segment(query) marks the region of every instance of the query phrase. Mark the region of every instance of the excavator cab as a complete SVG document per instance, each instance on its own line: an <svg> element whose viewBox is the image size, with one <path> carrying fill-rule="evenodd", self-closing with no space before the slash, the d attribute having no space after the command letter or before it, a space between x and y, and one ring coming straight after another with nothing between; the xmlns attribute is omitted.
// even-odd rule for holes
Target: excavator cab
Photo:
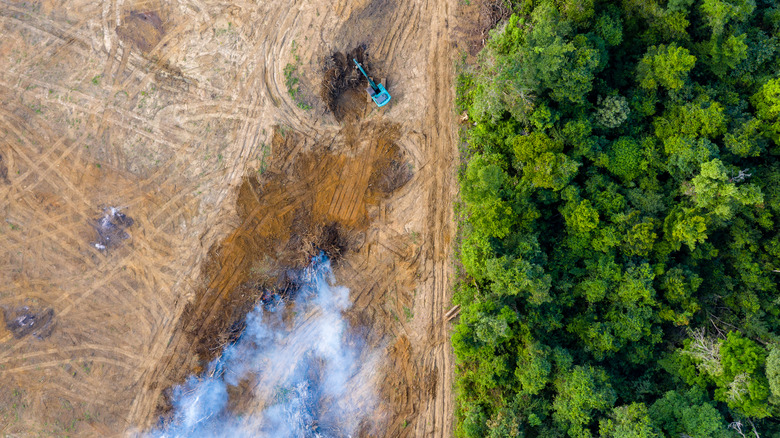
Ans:
<svg viewBox="0 0 780 438"><path fill-rule="evenodd" d="M384 106L392 99L389 93L382 84L376 84L367 74L361 65L357 60L353 58L353 61L362 74L365 76L368 81L370 86L367 89L368 94L377 106L380 107Z"/></svg>

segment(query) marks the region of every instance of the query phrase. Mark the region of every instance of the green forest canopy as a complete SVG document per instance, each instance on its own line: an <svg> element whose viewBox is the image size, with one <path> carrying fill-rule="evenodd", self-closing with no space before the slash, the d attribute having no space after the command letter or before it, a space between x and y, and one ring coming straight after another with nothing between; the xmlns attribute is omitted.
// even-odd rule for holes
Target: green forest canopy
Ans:
<svg viewBox="0 0 780 438"><path fill-rule="evenodd" d="M457 107L468 114L470 125L464 133L464 166L460 173L460 280L454 297L462 312L452 338L457 361L457 435L468 437L711 437L780 435L780 233L777 227L780 202L780 5L769 0L628 0L612 2L593 0L523 0L512 2L513 16L494 29L476 64L459 68Z"/></svg>

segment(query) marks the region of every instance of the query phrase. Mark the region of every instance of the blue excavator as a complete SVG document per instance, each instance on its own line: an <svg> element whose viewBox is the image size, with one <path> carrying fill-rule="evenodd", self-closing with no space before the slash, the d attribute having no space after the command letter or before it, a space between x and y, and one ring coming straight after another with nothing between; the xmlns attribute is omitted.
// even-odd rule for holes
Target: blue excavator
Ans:
<svg viewBox="0 0 780 438"><path fill-rule="evenodd" d="M378 107L383 107L391 100L391 96L382 84L377 84L370 78L361 65L357 60L353 58L353 61L362 74L365 76L368 81L370 86L367 89L368 94Z"/></svg>

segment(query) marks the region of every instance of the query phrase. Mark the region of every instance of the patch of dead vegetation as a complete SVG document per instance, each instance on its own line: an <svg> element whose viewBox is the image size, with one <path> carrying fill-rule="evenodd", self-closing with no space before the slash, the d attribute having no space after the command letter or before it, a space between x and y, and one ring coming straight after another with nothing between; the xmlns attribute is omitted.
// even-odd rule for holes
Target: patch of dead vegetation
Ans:
<svg viewBox="0 0 780 438"><path fill-rule="evenodd" d="M457 36L453 39L460 52L467 55L469 64L473 63L476 56L486 44L491 29L495 28L498 23L509 18L511 14L511 10L504 0L473 0L467 5L461 5L458 9L457 13L459 17L455 31Z"/></svg>
<svg viewBox="0 0 780 438"><path fill-rule="evenodd" d="M512 12L510 8L504 0L488 0L481 3L479 18L479 28L478 28L480 35L483 39L487 39L489 31L494 28L495 28L498 23L509 18Z"/></svg>

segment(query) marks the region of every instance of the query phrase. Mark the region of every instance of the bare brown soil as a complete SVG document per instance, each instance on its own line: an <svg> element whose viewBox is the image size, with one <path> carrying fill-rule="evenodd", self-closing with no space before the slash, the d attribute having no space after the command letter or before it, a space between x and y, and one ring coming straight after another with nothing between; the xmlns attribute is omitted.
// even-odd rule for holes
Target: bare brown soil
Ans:
<svg viewBox="0 0 780 438"><path fill-rule="evenodd" d="M134 434L155 424L166 411L168 390L190 373L196 372L241 330L241 319L267 288L284 294L294 280L287 271L304 265L312 254L323 249L337 259L335 277L350 289L353 306L347 314L352 326L383 354L375 372L380 404L361 434L373 436L451 436L452 426L452 356L445 314L450 306L452 215L457 160L452 107L452 72L456 53L450 38L456 23L457 1L426 2L380 0L259 2L76 2L0 2L0 141L0 302L5 320L0 326L0 434L106 436ZM394 101L378 110L354 81L334 90L332 105L318 97L334 56L363 46L371 76L385 79ZM314 108L303 110L286 90L284 70L286 64L295 64L302 98ZM20 333L16 317L32 314L51 331ZM112 215L108 245L96 224L112 206L133 222ZM236 410L240 402L241 387L236 387Z"/></svg>
<svg viewBox="0 0 780 438"><path fill-rule="evenodd" d="M306 138L295 132L282 133L277 129L273 135L272 150L280 152L273 155L268 168L261 177L249 176L239 186L236 208L241 224L225 239L211 249L203 273L208 283L185 308L179 323L182 329L174 331L180 335L172 343L159 377L164 378L167 386L181 382L190 374L201 372L208 363L220 354L225 344L233 340L246 313L269 293L285 294L295 288L289 273L304 268L315 254L325 251L336 265L352 252L359 252L365 241L365 232L369 222L367 209L385 199L409 180L405 174L398 173L393 164L405 160L395 142L398 135L398 126L369 124L359 130L366 135L347 148L355 154L341 154L321 148L306 148ZM160 399L158 409L163 412L167 411L167 400ZM370 181L383 181L375 185Z"/></svg>
<svg viewBox="0 0 780 438"><path fill-rule="evenodd" d="M453 20L455 24L452 30L454 45L461 61L466 61L463 66L476 64L478 54L485 45L493 29L503 21L508 19L512 12L504 0L470 0L456 9Z"/></svg>

